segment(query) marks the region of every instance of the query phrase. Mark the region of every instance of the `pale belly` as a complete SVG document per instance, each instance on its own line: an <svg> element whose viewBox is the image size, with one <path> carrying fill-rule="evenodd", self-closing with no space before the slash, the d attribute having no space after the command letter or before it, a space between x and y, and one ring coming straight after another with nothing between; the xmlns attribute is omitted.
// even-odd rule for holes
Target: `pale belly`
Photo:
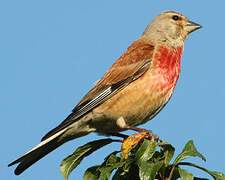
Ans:
<svg viewBox="0 0 225 180"><path fill-rule="evenodd" d="M123 117L125 121L128 126L136 126L142 124L151 119L161 110L168 101L173 92L174 84L170 84L164 79L162 75L155 70L154 72L146 72L142 77L128 85L127 87L122 90L117 94L93 110L93 115L92 124L97 132L103 133L116 132L123 130L117 126L116 122L118 118Z"/></svg>

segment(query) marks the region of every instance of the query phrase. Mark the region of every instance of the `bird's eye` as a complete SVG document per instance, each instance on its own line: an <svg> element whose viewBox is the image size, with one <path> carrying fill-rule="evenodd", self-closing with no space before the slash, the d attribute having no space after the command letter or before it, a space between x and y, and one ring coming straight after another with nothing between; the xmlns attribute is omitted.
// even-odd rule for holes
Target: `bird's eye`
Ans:
<svg viewBox="0 0 225 180"><path fill-rule="evenodd" d="M180 17L176 15L175 15L171 18L176 21L180 19Z"/></svg>

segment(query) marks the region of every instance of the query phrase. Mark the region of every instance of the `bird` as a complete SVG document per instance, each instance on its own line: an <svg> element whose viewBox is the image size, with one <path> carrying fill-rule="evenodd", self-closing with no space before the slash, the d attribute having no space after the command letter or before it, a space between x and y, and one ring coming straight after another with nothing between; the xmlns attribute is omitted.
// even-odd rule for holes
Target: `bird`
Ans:
<svg viewBox="0 0 225 180"><path fill-rule="evenodd" d="M149 24L143 33L141 37L134 41L121 56L117 59L103 76L73 109L71 114L60 124L49 132L42 138L40 143L29 151L8 165L9 166L19 163L14 172L17 176L18 175L49 153L63 144L69 141L86 135L93 132L108 136L112 135L116 135L120 136L120 132L130 129L138 130L137 126L145 123L155 117L163 108L171 98L178 80L180 74L181 58L183 52L184 42L190 33L202 27L201 25L191 21L183 15L174 11L165 11L154 18Z"/></svg>

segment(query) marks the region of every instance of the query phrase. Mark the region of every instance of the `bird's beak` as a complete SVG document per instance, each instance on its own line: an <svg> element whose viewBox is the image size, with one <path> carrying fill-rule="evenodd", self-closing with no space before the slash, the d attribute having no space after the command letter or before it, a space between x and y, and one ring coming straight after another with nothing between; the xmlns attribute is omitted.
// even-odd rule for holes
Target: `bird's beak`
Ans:
<svg viewBox="0 0 225 180"><path fill-rule="evenodd" d="M202 26L198 24L191 21L188 21L186 25L186 29L188 33L188 34L198 29L202 28Z"/></svg>

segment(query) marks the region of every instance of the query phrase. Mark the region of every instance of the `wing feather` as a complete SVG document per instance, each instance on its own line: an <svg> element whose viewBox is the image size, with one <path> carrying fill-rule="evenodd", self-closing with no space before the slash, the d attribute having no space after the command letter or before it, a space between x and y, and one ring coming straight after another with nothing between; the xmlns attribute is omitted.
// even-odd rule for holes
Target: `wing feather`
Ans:
<svg viewBox="0 0 225 180"><path fill-rule="evenodd" d="M75 122L81 117L89 112L99 105L106 101L108 99L113 96L124 88L131 83L143 75L150 67L154 48L151 44L147 43L141 39L139 39L132 44L127 50L111 67L106 73L100 81L96 84L94 88L90 90L88 94L81 100L73 110L71 114L58 126L45 135L42 139L42 141L46 139Z"/></svg>

